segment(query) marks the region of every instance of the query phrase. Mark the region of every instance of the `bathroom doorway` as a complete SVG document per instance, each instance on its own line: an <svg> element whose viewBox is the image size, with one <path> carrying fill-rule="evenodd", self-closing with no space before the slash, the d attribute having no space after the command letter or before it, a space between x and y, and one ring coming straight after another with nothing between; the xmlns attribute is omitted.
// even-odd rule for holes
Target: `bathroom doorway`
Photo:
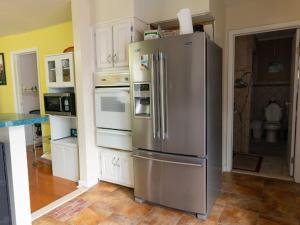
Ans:
<svg viewBox="0 0 300 225"><path fill-rule="evenodd" d="M239 36L235 38L234 94L233 139L233 170L238 172L258 174L262 176L275 177L285 179L291 179L294 173L293 168L294 145L296 114L296 105L298 82L298 69L296 61L298 60L297 46L299 46L299 31L295 29L286 30Z"/></svg>

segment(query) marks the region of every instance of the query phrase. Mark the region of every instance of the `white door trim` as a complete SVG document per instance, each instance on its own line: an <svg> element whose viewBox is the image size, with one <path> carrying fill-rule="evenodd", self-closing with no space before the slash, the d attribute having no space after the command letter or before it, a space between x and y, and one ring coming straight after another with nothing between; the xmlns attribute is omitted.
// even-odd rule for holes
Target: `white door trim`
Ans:
<svg viewBox="0 0 300 225"><path fill-rule="evenodd" d="M227 72L228 77L227 92L227 119L226 117L227 122L226 127L227 125L226 134L226 157L225 161L227 163L223 166L224 170L229 172L232 171L233 142L233 126L234 104L234 73L235 51L235 38L239 36L246 35L275 31L290 29L295 29L300 28L300 21L293 21L291 22L274 24L263 26L253 27L242 29L229 31L228 42L228 68ZM294 176L300 177L300 171L295 171ZM295 159L295 164L300 164L300 159ZM300 148L296 145L295 150L300 152ZM300 129L297 125L296 129ZM299 172L299 175L295 174ZM297 154L300 155L300 153Z"/></svg>
<svg viewBox="0 0 300 225"><path fill-rule="evenodd" d="M40 73L39 66L38 49L36 48L30 48L32 49L27 49L16 51L10 52L11 60L12 77L14 92L14 100L15 112L18 113L22 113L22 111L20 103L20 99L21 95L20 90L21 90L19 84L19 73L17 65L17 56L29 54L34 53L36 54L37 66L38 80L39 96L39 100L40 110L42 110L42 99L41 92Z"/></svg>

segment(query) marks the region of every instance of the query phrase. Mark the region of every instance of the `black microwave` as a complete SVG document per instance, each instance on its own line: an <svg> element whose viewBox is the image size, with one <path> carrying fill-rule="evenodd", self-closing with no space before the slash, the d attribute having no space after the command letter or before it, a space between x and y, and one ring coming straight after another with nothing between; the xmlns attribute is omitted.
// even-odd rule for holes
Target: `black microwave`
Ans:
<svg viewBox="0 0 300 225"><path fill-rule="evenodd" d="M47 93L45 94L44 95L44 101L45 113L48 114L53 115L72 116L76 116L76 112L75 95L74 93Z"/></svg>

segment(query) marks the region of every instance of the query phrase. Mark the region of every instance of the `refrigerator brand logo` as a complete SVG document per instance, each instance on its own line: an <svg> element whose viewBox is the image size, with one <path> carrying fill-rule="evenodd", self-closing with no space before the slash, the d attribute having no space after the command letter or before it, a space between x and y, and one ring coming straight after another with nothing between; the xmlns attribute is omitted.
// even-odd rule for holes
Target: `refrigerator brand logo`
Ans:
<svg viewBox="0 0 300 225"><path fill-rule="evenodd" d="M183 45L187 47L188 47L192 46L192 42L187 42Z"/></svg>
<svg viewBox="0 0 300 225"><path fill-rule="evenodd" d="M135 49L136 54L137 53L141 51L140 47L139 49Z"/></svg>

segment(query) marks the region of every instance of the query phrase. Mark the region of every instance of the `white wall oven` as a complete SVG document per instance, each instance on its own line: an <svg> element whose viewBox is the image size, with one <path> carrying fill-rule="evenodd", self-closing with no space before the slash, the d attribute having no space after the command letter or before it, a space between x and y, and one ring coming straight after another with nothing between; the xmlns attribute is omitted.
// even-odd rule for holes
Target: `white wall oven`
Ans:
<svg viewBox="0 0 300 225"><path fill-rule="evenodd" d="M97 126L96 140L97 146L117 149L128 150L132 151L131 126L131 113L130 100L129 73L121 73L116 75L96 75L95 105L96 115L96 128Z"/></svg>

